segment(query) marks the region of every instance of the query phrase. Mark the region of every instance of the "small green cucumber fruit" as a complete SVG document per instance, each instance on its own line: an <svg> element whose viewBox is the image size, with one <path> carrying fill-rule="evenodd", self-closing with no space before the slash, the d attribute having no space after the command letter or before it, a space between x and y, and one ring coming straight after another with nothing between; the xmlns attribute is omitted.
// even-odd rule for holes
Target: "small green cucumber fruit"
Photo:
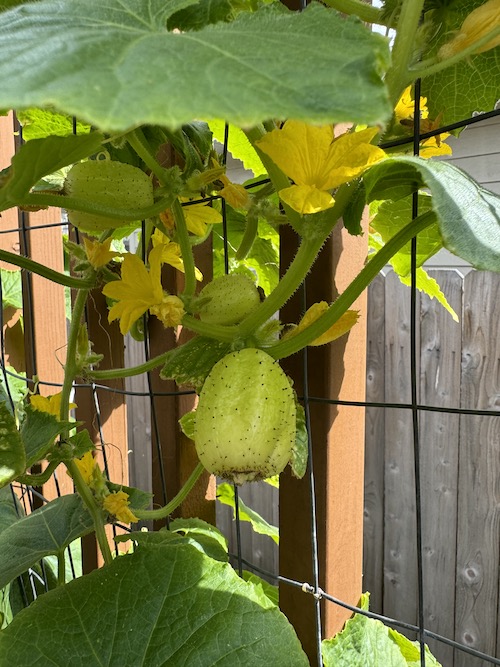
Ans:
<svg viewBox="0 0 500 667"><path fill-rule="evenodd" d="M199 314L201 320L208 323L222 325L233 325L240 322L253 310L260 304L260 296L257 288L250 278L241 274L229 274L217 278L205 286L201 291L198 298L202 304Z"/></svg>
<svg viewBox="0 0 500 667"><path fill-rule="evenodd" d="M128 164L110 160L91 160L75 164L68 173L64 185L64 191L69 196L104 205L112 209L136 209L149 207L154 203L152 182L148 175L138 168ZM99 235L105 230L118 228L130 224L129 221L83 212L68 210L68 217L71 223L82 231L90 234Z"/></svg>
<svg viewBox="0 0 500 667"><path fill-rule="evenodd" d="M296 409L293 392L287 377L277 362L262 350L247 348L227 355L217 362L208 376L201 391L195 417L194 440L199 459L209 472L239 484L249 481L257 481L280 473L291 459L296 433Z"/></svg>

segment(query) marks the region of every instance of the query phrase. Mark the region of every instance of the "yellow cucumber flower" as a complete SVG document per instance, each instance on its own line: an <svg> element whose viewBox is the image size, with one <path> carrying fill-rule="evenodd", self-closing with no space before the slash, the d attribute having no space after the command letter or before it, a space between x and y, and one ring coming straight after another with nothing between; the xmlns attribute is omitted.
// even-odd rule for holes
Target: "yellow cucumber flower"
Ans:
<svg viewBox="0 0 500 667"><path fill-rule="evenodd" d="M180 245L174 242L173 242L164 234L158 229L156 229L152 236L152 241L153 247L161 245L163 246L163 251L161 257L161 262L169 265L184 273L185 272L184 263L182 259ZM195 268L195 274L197 281L203 281L203 276L199 269Z"/></svg>
<svg viewBox="0 0 500 667"><path fill-rule="evenodd" d="M282 171L294 182L292 186L279 191L279 195L283 202L301 214L311 214L331 208L334 204L334 199L330 193L331 190L356 178L367 168L385 157L385 152L370 143L379 131L375 128L368 128L358 132L346 133L335 138L333 125L317 126L309 125L303 122L290 120L286 122L281 129L275 129L256 142L257 147L269 156Z"/></svg>
<svg viewBox="0 0 500 667"><path fill-rule="evenodd" d="M396 105L394 114L396 124L413 129L414 125L414 99L412 96L412 87L408 86L403 92L400 99ZM420 150L419 155L424 158L427 158L438 155L452 155L452 148L447 144L443 140L450 136L449 133L442 133L433 137L426 139L420 143ZM426 97L420 97L420 133L429 132L439 127L442 114L439 114L435 120L429 120L429 115Z"/></svg>
<svg viewBox="0 0 500 667"><path fill-rule="evenodd" d="M193 204L194 205L183 206L183 211L188 231L197 236L204 237L207 231L207 226L222 222L222 217L220 213L209 205L203 203ZM175 226L174 216L170 210L160 213L159 217L167 229L172 230Z"/></svg>
<svg viewBox="0 0 500 667"><path fill-rule="evenodd" d="M348 310L324 333L309 344L311 346L317 346L326 344L342 336L350 330L358 320L360 312L352 310ZM314 304L308 309L301 320L298 325L286 333L282 338L282 340L295 336L307 328L328 310L329 306L327 302L323 301Z"/></svg>
<svg viewBox="0 0 500 667"><path fill-rule="evenodd" d="M442 45L438 53L438 57L442 60L449 58L462 51L493 31L497 29L497 34L481 46L475 49L473 53L476 54L482 53L500 45L500 33L498 30L500 27L500 0L489 0L473 10L465 19L457 34L448 42Z"/></svg>
<svg viewBox="0 0 500 667"><path fill-rule="evenodd" d="M140 521L129 508L128 494L123 491L119 491L114 493L111 493L104 498L103 503L104 509L110 514L114 516L120 521L127 523L134 523Z"/></svg>
<svg viewBox="0 0 500 667"><path fill-rule="evenodd" d="M181 301L178 297L165 294L161 282L161 270L163 247L159 245L152 249L149 255L149 272L140 258L133 254L127 253L122 264L121 280L107 283L103 289L104 295L118 301L111 307L108 317L109 322L120 319L120 331L124 335L128 332L136 320L149 310L158 317L167 326L175 326L179 324L184 314ZM172 315L172 307L175 303L175 321Z"/></svg>
<svg viewBox="0 0 500 667"><path fill-rule="evenodd" d="M93 478L95 469L98 465L96 460L93 456L91 451L87 451L81 458L77 459L72 459L79 470L86 484L89 486Z"/></svg>
<svg viewBox="0 0 500 667"><path fill-rule="evenodd" d="M97 240L92 240L84 237L85 252L90 263L95 270L103 267L109 263L115 256L120 256L120 252L115 252L110 250L112 239L110 238L101 243Z"/></svg>
<svg viewBox="0 0 500 667"><path fill-rule="evenodd" d="M48 396L34 395L30 395L30 403L33 408L38 411L47 413L52 415L59 419L60 417L61 403L62 393L60 392L57 394ZM77 407L75 403L70 403L69 408L70 410Z"/></svg>
<svg viewBox="0 0 500 667"><path fill-rule="evenodd" d="M230 206L236 209L241 208L248 208L250 201L250 197L244 185L232 183L224 173L218 179L223 182L224 187L217 193L221 195Z"/></svg>

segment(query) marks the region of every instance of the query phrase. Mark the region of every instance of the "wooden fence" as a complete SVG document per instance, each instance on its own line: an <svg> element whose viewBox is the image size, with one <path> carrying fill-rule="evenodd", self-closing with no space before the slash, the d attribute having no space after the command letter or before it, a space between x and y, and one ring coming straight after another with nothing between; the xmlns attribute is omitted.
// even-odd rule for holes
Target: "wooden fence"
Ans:
<svg viewBox="0 0 500 667"><path fill-rule="evenodd" d="M491 655L499 655L500 440L500 421L499 417L423 410L419 415L420 439L420 473L422 484L424 577L424 612L426 628ZM464 276L454 270L432 272L461 321L456 324L443 308L423 295L419 300L417 324L418 403L429 407L500 411L500 275L473 271ZM366 428L365 527L363 589L371 591L371 609L410 623L417 622L417 570L412 418L410 410L398 408L368 408ZM410 374L410 293L392 273L377 278L370 288L367 372L367 401L409 404L411 397ZM490 663L431 641L430 646L445 667L484 667Z"/></svg>

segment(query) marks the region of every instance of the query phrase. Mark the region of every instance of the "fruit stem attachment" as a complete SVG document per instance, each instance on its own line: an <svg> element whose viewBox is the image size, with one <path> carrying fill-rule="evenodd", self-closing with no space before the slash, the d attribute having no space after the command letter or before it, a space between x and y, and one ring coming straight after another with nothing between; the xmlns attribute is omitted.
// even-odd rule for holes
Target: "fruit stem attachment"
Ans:
<svg viewBox="0 0 500 667"><path fill-rule="evenodd" d="M235 255L236 260L240 261L245 259L250 251L258 233L258 211L254 209L249 211L246 220L246 227L241 241Z"/></svg>
<svg viewBox="0 0 500 667"><path fill-rule="evenodd" d="M86 378L90 380L107 380L131 377L139 375L153 370L165 362L169 352L164 353L152 358L144 363L132 367L90 371L85 374Z"/></svg>
<svg viewBox="0 0 500 667"><path fill-rule="evenodd" d="M172 204L172 211L174 218L176 230L185 272L185 286L183 296L187 300L187 306L195 293L196 287L196 278L194 257L182 205L177 197Z"/></svg>
<svg viewBox="0 0 500 667"><path fill-rule="evenodd" d="M165 170L157 161L155 157L150 150L147 141L141 128L136 128L126 136L127 141L133 149L151 171L157 178L161 185L166 185Z"/></svg>
<svg viewBox="0 0 500 667"><path fill-rule="evenodd" d="M142 510L131 508L137 518L145 520L156 520L168 517L185 499L191 491L205 469L201 463L199 462L183 486L174 498L166 505L155 510Z"/></svg>

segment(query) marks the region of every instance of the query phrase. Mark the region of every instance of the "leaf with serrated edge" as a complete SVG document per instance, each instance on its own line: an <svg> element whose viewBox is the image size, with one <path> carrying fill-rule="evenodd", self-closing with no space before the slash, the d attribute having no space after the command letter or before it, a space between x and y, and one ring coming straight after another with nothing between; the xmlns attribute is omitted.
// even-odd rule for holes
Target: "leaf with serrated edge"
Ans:
<svg viewBox="0 0 500 667"><path fill-rule="evenodd" d="M125 4L119 0L108 0L105 4L84 0L43 0L0 14L0 106L9 108L50 107L76 116L105 131L123 131L140 124L162 125L173 128L198 118L223 118L239 126L249 126L268 118L293 118L321 123L350 121L374 124L386 121L392 112L381 77L389 64L388 40L370 32L359 20L342 18L340 14L316 4L299 13L271 5L251 13L243 12L232 23L218 23L194 32L167 32L165 23L169 16L193 2L183 0L130 0Z"/></svg>
<svg viewBox="0 0 500 667"><path fill-rule="evenodd" d="M22 441L18 431L15 419L11 413L5 402L0 402L0 487L3 487L18 476L24 473L26 466L26 457Z"/></svg>
<svg viewBox="0 0 500 667"><path fill-rule="evenodd" d="M246 521L250 522L254 531L260 534L266 535L272 538L274 542L279 543L279 528L270 524L259 514L254 510L248 507L240 498L238 502L239 516L239 521ZM234 488L229 484L223 483L218 485L216 497L222 503L232 507L235 513L235 509Z"/></svg>
<svg viewBox="0 0 500 667"><path fill-rule="evenodd" d="M74 540L92 531L93 527L92 518L78 495L66 495L52 501L8 527L0 535L0 552L2 556L0 563L0 589L46 555L56 554L66 547Z"/></svg>
<svg viewBox="0 0 500 667"><path fill-rule="evenodd" d="M77 656L80 665L118 667L137 665L173 665L180 667L244 666L305 667L309 664L292 627L276 606L256 587L243 581L228 564L208 557L182 539L160 545L144 545L135 552L115 559L113 563L43 595L29 608L17 616L0 635L0 667L9 667L16 664L45 664L48 655L52 664L65 667ZM61 628L64 633L64 642L54 629Z"/></svg>

